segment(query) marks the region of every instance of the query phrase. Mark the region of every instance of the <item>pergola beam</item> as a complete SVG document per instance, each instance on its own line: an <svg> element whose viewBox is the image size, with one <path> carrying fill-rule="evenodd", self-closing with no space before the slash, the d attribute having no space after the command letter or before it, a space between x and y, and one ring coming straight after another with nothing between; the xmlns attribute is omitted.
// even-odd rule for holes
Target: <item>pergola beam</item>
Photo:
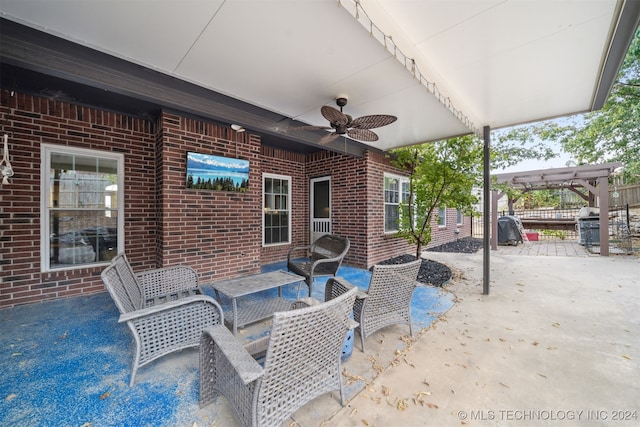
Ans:
<svg viewBox="0 0 640 427"><path fill-rule="evenodd" d="M595 165L587 165L571 167L536 170L521 172L494 174L493 176L499 183L524 182L538 182L561 181L579 178L586 179L595 179L604 176L609 176L616 169L623 165L618 162L607 163Z"/></svg>

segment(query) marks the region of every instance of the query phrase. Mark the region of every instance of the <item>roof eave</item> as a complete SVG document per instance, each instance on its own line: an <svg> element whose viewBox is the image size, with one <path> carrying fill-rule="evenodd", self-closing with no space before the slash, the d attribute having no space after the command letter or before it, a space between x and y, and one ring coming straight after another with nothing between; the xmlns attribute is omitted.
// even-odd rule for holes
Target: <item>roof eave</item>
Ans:
<svg viewBox="0 0 640 427"><path fill-rule="evenodd" d="M591 109L593 111L601 109L606 101L609 95L636 31L640 22L640 1L630 0L621 0L619 6L621 9L620 13L616 14L617 22L612 27L612 33L610 40L609 46L604 56L599 79L595 89Z"/></svg>

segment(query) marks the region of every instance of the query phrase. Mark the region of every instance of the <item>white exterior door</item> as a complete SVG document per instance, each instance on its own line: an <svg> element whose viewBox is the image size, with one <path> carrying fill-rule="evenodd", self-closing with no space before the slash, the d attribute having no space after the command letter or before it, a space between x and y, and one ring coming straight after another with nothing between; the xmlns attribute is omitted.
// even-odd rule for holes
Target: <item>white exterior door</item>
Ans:
<svg viewBox="0 0 640 427"><path fill-rule="evenodd" d="M331 208L330 203L331 199L330 186L330 177L324 177L320 178L311 179L310 186L310 244L323 235L331 233Z"/></svg>

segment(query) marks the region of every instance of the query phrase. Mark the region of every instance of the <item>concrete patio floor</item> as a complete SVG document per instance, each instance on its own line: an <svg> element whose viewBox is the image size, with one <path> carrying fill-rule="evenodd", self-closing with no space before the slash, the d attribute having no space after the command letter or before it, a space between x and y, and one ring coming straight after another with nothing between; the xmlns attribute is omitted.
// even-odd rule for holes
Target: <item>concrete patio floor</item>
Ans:
<svg viewBox="0 0 640 427"><path fill-rule="evenodd" d="M491 252L491 287L489 296L482 296L482 254L424 253L430 258L448 265L456 270L456 279L446 288L456 295L456 304L412 345L405 363L388 367L361 393L325 424L333 426L362 426L557 425L638 425L640 414L640 258L633 256L602 257L575 252L574 256L539 255L529 256L516 254L516 248L503 250Z"/></svg>

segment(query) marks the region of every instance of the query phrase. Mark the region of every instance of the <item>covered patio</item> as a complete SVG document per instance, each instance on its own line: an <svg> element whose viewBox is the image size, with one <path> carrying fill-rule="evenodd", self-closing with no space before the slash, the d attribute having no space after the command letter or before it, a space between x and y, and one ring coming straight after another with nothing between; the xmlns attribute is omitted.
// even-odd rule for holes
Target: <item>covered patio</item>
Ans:
<svg viewBox="0 0 640 427"><path fill-rule="evenodd" d="M139 255L139 265L163 264L172 254L160 237L140 242L153 226L163 231L187 205L168 198L155 205L156 183L166 181L183 194L183 178L153 173L176 171L186 141L209 147L208 128L226 136L221 146L236 153L244 147L257 167L264 151L283 150L288 156L270 158L270 172L297 155L319 156L325 152L356 158L383 157L389 149L473 133L485 139L485 209L488 213L490 129L599 109L604 104L640 19L640 2L619 0L584 2L565 1L393 2L380 0L266 1L112 2L4 0L0 6L0 52L2 88L6 100L0 130L9 136L11 151L28 153L18 162L12 182L24 187L3 186L2 217L3 288L17 287L2 298L30 296L74 281L96 295L69 298L76 289L63 290L55 301L2 309L2 357L11 368L1 386L3 423L55 425L191 425L225 427L235 425L224 403L200 410L197 405L197 354L190 350L141 369L137 388L127 387L131 347L123 325L117 325L117 311L100 285L96 267L70 270L71 278L40 268L40 232L39 188L40 144L80 145L87 137L86 150L107 147L135 159L126 172L150 169L148 175L133 177L154 192L127 217L130 234L120 249ZM421 410L403 425L423 425L430 411L441 407L442 426L468 401L455 401L457 395L498 396L503 403L516 404L503 396L514 390L494 371L470 384L467 368L483 369L464 348L470 339L464 313L456 312L456 323L443 334L433 327L419 340L420 351L407 358L403 328L384 331L362 355L357 348L345 365L344 379L355 402L342 409L333 396L323 396L294 416L305 427L333 418L335 425L362 425L362 418L378 416L384 426L411 400ZM554 325L516 337L503 326L515 317L519 325L532 323L513 314L527 303L499 312L522 289L512 288L514 272L495 273L498 295L488 312L478 291L489 289L489 223L485 223L485 250L465 263L461 294L483 306L472 313L490 315L476 322L491 327L491 336L478 335L476 340L501 345L504 332L518 349L537 347L536 333L560 330ZM320 112L323 106L334 105L338 96L350 99L344 113L357 117L386 113L398 117L397 123L376 130L379 141L362 141L342 136L327 144L319 142L330 128ZM38 114L21 110L36 94L39 108L54 110L71 106L92 106L91 130L81 132L65 123L60 132L39 129ZM414 298L421 311L417 326L427 327L451 308L457 297L435 289L435 294ZM101 137L111 129L102 120L154 127L158 110L163 119L159 134L135 140L118 135L114 141ZM382 371L395 375L391 368L402 367L404 383L420 389L410 396L391 400L385 383L373 379ZM233 255L260 268L260 260L278 257L254 241ZM631 343L616 355L619 372L636 372L637 348ZM571 282L560 274L544 281L563 289L562 299L553 308L567 304L584 289L559 286ZM524 398L550 372L528 372L513 395ZM575 329L582 350L594 351L590 330ZM251 212L257 223L261 208L240 202L231 208L236 219L240 210ZM465 373L453 388L447 356L455 353L455 374ZM440 362L430 371L412 359L431 364L430 344L434 344ZM491 360L492 366L505 367L511 351L507 344L498 349L504 360ZM562 359L541 357L551 372L562 372ZM181 120L196 129L178 129L165 141L159 137ZM246 273L245 267L227 261L222 274ZM355 273L347 269L338 273L359 286L367 284ZM15 128L8 117L17 111L20 118L36 122ZM584 312L567 314L567 324L584 324ZM498 353L482 344L477 349L483 360ZM619 328L623 345L638 331ZM141 215L165 207L164 216L141 219ZM612 392L632 387L620 375ZM638 301L617 291L613 303ZM540 405L568 396L546 393ZM602 297L597 286L584 295ZM526 366L535 366L541 355L533 355ZM562 268L584 273L581 264ZM208 254L197 260L203 264L216 256ZM577 405L582 399L572 396L566 402ZM638 282L624 269L624 280ZM191 236L200 235L203 228L193 227ZM601 328L598 336L605 340L609 331ZM553 342L567 339L563 329ZM325 168L337 165L328 155ZM350 172L347 159L338 168ZM537 322L549 321L537 310ZM618 291L609 276L605 285ZM365 240L360 250L376 246ZM431 398L431 385L437 386L438 394ZM514 265L507 259L499 259L502 266ZM610 398L608 410L619 409ZM328 129L297 129L309 125ZM599 378L607 379L608 365ZM602 368L609 360L595 360ZM604 312L593 309L594 319Z"/></svg>
<svg viewBox="0 0 640 427"><path fill-rule="evenodd" d="M292 155L327 151L355 157L382 156L389 149L474 133L485 139L485 211L489 211L490 130L539 120L596 110L603 106L640 20L640 5L637 1L605 0L584 3L571 1L390 2L381 0L269 1L158 2L148 9L145 2L20 1L8 0L1 4L0 53L2 86L7 94L7 115L30 102L57 111L56 102L93 106L112 111L143 119L166 114L165 127L176 120L167 112L180 112L188 122L193 118L207 122L197 126L196 132L210 123L229 129L229 142L235 137L236 152L256 135L262 147L283 149ZM320 108L335 105L337 97L349 99L344 111L353 117L386 114L399 118L396 123L376 129L379 140L365 141L342 136L325 145L320 141L331 129ZM35 136L26 124L15 130L11 120L2 119L0 131L8 135L10 149L18 151L23 145L35 149L52 134L48 130ZM10 233L19 233L22 205L1 208L17 223ZM29 286L43 279L39 262L33 254L36 267L26 281ZM144 259L149 263L172 258L158 248L158 259ZM22 170L38 170L34 154ZM22 270L4 265L11 277L21 277ZM24 94L43 96L50 102L29 101ZM485 281L488 287L489 251L485 249ZM12 239L5 239L0 245L13 252ZM63 140L86 137L74 130ZM103 127L102 114L82 113L101 117L92 126ZM164 183L170 177L144 177ZM361 248L375 246L378 242L364 241ZM125 137L122 149L134 149ZM489 222L484 227L489 248ZM21 119L34 113L20 111ZM238 130L246 132L239 143ZM308 130L309 125L326 129Z"/></svg>

